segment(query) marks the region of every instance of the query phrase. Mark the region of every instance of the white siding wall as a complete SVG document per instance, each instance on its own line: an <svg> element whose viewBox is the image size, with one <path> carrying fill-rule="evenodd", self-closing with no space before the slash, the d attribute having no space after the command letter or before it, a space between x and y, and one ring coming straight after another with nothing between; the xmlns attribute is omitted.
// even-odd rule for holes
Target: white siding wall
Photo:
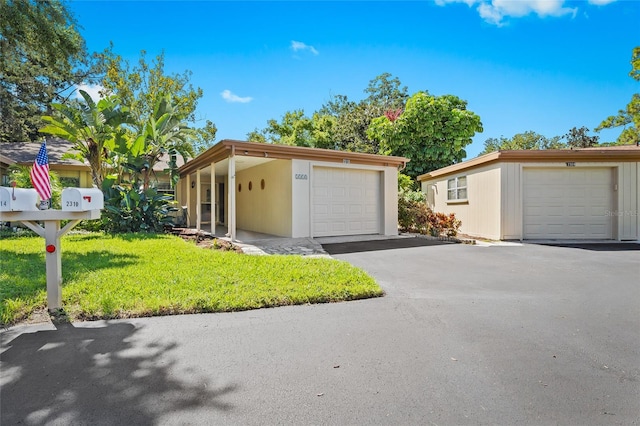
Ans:
<svg viewBox="0 0 640 426"><path fill-rule="evenodd" d="M462 220L461 233L492 239L521 239L523 235L523 183L522 179L523 169L528 167L543 168L567 168L566 163L499 163L480 168L463 171L451 175L422 182L422 189L427 196L427 203L435 211L447 213L455 213L458 219ZM590 162L592 163L578 163L575 167L610 167L614 172L614 177L617 181L617 190L613 190L613 201L610 214L613 215L613 238L623 240L640 240L640 162L612 163ZM467 175L468 181L468 203L458 204L447 202L447 180L454 177Z"/></svg>
<svg viewBox="0 0 640 426"><path fill-rule="evenodd" d="M466 171L433 180L422 182L422 189L426 194L431 207L435 212L454 213L462 223L460 232L468 235L497 240L501 238L501 177L502 171L499 163ZM453 178L466 175L467 181L468 201L461 203L447 200L447 180Z"/></svg>
<svg viewBox="0 0 640 426"><path fill-rule="evenodd" d="M618 210L611 213L616 215L618 221L619 239L624 240L639 240L640 220L639 210L640 208L640 186L638 182L640 178L640 163L622 163L619 168L618 177Z"/></svg>
<svg viewBox="0 0 640 426"><path fill-rule="evenodd" d="M292 238L309 237L311 228L310 201L310 190L311 168L310 161L300 160L292 160L292 170L291 174L292 186Z"/></svg>
<svg viewBox="0 0 640 426"><path fill-rule="evenodd" d="M523 223L521 190L522 186L521 177L521 165L518 163L501 163L500 167L502 173L501 186L502 188L501 199L502 212L501 233L500 239L506 240L521 239Z"/></svg>

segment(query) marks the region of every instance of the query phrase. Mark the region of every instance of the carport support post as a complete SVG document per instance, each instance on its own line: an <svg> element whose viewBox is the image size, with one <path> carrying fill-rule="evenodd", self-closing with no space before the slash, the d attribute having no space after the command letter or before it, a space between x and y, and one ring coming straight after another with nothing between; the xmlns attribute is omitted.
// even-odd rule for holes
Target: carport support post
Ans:
<svg viewBox="0 0 640 426"><path fill-rule="evenodd" d="M190 217L192 212L188 211L190 210L191 198L191 175L187 173L186 180L186 197L187 215L186 226L188 229L191 225L191 221Z"/></svg>
<svg viewBox="0 0 640 426"><path fill-rule="evenodd" d="M202 207L201 204L201 170L197 168L196 175L196 228L199 232L201 229L201 221L202 223L201 212Z"/></svg>
<svg viewBox="0 0 640 426"><path fill-rule="evenodd" d="M214 236L216 231L216 196L215 173L215 164L213 161L210 166L210 173L211 171L210 182L211 186L210 193L210 205L211 211L210 215L211 231L212 236Z"/></svg>
<svg viewBox="0 0 640 426"><path fill-rule="evenodd" d="M229 157L228 166L228 190L229 206L228 231L231 241L236 241L236 196L235 173L235 147L232 147L232 152Z"/></svg>

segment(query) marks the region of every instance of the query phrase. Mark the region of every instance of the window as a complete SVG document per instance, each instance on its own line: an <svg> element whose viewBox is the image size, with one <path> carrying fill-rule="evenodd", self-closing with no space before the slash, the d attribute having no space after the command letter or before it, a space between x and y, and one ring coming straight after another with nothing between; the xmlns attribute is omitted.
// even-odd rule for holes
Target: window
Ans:
<svg viewBox="0 0 640 426"><path fill-rule="evenodd" d="M447 190L448 188L447 199L449 201L467 201L467 176L461 176L447 180Z"/></svg>
<svg viewBox="0 0 640 426"><path fill-rule="evenodd" d="M80 185L80 180L79 178L69 177L60 177L59 180L62 187L79 187Z"/></svg>

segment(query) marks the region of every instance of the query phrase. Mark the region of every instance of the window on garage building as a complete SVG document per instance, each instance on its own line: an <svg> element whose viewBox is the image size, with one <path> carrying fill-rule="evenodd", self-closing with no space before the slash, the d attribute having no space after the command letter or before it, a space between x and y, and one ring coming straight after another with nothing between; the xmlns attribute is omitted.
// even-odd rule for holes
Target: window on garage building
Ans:
<svg viewBox="0 0 640 426"><path fill-rule="evenodd" d="M462 176L447 180L447 190L448 188L447 200L452 201L463 200L467 200L467 176Z"/></svg>

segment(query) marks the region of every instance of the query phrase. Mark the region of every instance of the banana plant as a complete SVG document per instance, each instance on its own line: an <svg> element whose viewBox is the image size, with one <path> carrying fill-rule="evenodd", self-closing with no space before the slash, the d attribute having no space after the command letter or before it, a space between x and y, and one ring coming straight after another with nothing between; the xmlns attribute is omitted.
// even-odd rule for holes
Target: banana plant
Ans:
<svg viewBox="0 0 640 426"><path fill-rule="evenodd" d="M46 124L40 132L60 137L71 142L77 154L68 154L64 156L88 162L91 169L93 183L100 189L107 171L106 164L110 153L116 146L126 144L126 124L133 124L127 107L121 106L119 98L112 95L95 102L86 91L80 90L83 101L68 104L52 103L54 114L50 116L43 116L42 119Z"/></svg>

